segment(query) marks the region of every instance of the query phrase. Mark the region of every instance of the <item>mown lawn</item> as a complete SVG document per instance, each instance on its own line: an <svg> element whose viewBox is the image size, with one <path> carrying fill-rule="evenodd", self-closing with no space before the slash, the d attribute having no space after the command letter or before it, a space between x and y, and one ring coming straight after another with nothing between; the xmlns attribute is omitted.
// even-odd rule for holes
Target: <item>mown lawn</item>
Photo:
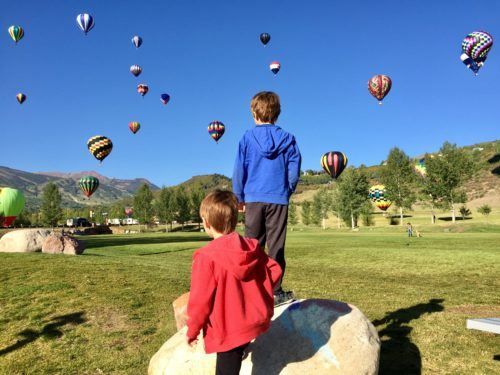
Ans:
<svg viewBox="0 0 500 375"><path fill-rule="evenodd" d="M150 358L167 338L176 331L170 302L188 289L190 264L193 251L209 239L202 234L184 233L86 237L87 250L83 256L75 257L41 254L0 254L0 374L145 374ZM489 374L500 373L500 361L493 359L500 354L500 337L466 329L465 320L470 317L500 316L500 235L497 231L478 233L428 233L422 238L407 239L402 233L366 230L358 233L309 231L289 233L287 253L288 266L284 285L302 298L326 298L346 301L358 306L375 323L383 342L381 357L381 374Z"/></svg>

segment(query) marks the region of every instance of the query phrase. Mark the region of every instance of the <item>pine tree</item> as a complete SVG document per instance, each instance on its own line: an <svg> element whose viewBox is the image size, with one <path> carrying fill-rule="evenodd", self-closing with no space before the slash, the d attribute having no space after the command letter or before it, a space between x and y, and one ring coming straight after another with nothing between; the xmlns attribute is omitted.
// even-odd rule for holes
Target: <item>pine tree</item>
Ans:
<svg viewBox="0 0 500 375"><path fill-rule="evenodd" d="M385 186L387 197L395 206L399 208L400 214L400 225L403 225L403 209L411 209L416 200L415 187L415 174L409 157L403 151L396 147L391 149L388 156L386 165L383 166L381 172L381 181Z"/></svg>
<svg viewBox="0 0 500 375"><path fill-rule="evenodd" d="M184 225L191 217L191 211L190 200L183 186L176 189L175 196L175 200L176 212L175 217L176 221L182 225L182 229L184 229Z"/></svg>
<svg viewBox="0 0 500 375"><path fill-rule="evenodd" d="M153 215L153 195L148 185L144 183L136 192L134 199L134 216L136 216L140 224L148 224L151 222Z"/></svg>
<svg viewBox="0 0 500 375"><path fill-rule="evenodd" d="M41 208L41 214L42 224L53 227L57 226L58 221L62 218L62 211L61 204L62 198L58 188L54 183L50 182L43 188Z"/></svg>

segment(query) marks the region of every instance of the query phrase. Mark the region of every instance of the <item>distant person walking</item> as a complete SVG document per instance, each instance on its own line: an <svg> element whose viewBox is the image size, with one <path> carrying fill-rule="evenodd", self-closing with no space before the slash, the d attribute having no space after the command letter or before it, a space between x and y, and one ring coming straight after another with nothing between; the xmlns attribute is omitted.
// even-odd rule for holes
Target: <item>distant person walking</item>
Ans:
<svg viewBox="0 0 500 375"><path fill-rule="evenodd" d="M407 224L407 229L408 237L412 237L413 235L413 228L411 223L409 221Z"/></svg>

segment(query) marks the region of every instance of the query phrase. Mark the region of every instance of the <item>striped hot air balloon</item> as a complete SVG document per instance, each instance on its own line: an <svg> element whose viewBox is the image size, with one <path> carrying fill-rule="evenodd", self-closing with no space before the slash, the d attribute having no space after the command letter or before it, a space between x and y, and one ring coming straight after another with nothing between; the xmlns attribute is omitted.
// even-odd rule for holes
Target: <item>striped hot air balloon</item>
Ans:
<svg viewBox="0 0 500 375"><path fill-rule="evenodd" d="M324 154L321 159L321 165L325 172L329 174L334 179L338 178L345 168L349 159L346 156L343 152L336 151L332 151Z"/></svg>
<svg viewBox="0 0 500 375"><path fill-rule="evenodd" d="M18 43L18 41L22 39L24 35L24 31L22 27L20 26L12 25L14 26L10 26L8 29L9 34L16 44Z"/></svg>
<svg viewBox="0 0 500 375"><path fill-rule="evenodd" d="M273 61L269 66L270 70L276 75L279 71L281 67L281 64L277 61Z"/></svg>
<svg viewBox="0 0 500 375"><path fill-rule="evenodd" d="M217 143L224 134L225 132L225 126L222 122L218 121L212 121L208 126L208 131L210 135Z"/></svg>
<svg viewBox="0 0 500 375"><path fill-rule="evenodd" d="M95 158L101 162L111 153L113 146L112 141L106 137L101 135L97 135L90 138L87 142L87 146L90 152Z"/></svg>
<svg viewBox="0 0 500 375"><path fill-rule="evenodd" d="M135 64L130 67L130 72L136 77L137 77L141 74L142 70L142 69L139 65Z"/></svg>
<svg viewBox="0 0 500 375"><path fill-rule="evenodd" d="M368 89L372 96L373 96L378 100L380 105L382 104L382 101L385 97L390 91L392 86L392 82L389 76L383 75L374 75L368 82Z"/></svg>
<svg viewBox="0 0 500 375"><path fill-rule="evenodd" d="M141 37L136 35L136 36L133 37L132 40L131 40L135 47L138 48L142 45L142 41L143 42Z"/></svg>
<svg viewBox="0 0 500 375"><path fill-rule="evenodd" d="M92 16L86 13L81 13L83 14L79 14L76 18L77 23L80 28L85 34L86 35L94 26L94 20Z"/></svg>
<svg viewBox="0 0 500 375"><path fill-rule="evenodd" d="M141 126L139 122L130 122L129 124L129 128L135 135L138 132Z"/></svg>
<svg viewBox="0 0 500 375"><path fill-rule="evenodd" d="M16 98L19 103L19 104L23 104L26 99L26 95L22 93L18 93L16 96Z"/></svg>
<svg viewBox="0 0 500 375"><path fill-rule="evenodd" d="M79 185L82 191L86 197L90 198L91 195L98 189L99 185L99 181L96 177L92 176L85 176L79 179Z"/></svg>

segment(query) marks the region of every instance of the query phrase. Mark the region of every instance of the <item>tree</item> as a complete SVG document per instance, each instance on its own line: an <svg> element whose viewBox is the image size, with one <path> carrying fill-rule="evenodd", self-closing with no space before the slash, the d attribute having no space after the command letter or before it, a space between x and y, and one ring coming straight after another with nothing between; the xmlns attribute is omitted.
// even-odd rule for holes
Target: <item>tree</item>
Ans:
<svg viewBox="0 0 500 375"><path fill-rule="evenodd" d="M289 204L288 215L288 221L290 225L297 225L298 223L297 213L296 204L294 204L291 200Z"/></svg>
<svg viewBox="0 0 500 375"><path fill-rule="evenodd" d="M461 215L463 221L465 218L471 215L471 211L465 205L461 207L459 211Z"/></svg>
<svg viewBox="0 0 500 375"><path fill-rule="evenodd" d="M386 165L381 167L381 181L385 186L387 197L395 206L399 208L400 216L400 225L403 225L403 209L411 210L412 206L416 202L415 185L415 175L412 164L409 157L403 151L396 147L391 149L388 156Z"/></svg>
<svg viewBox="0 0 500 375"><path fill-rule="evenodd" d="M175 214L175 220L182 225L182 229L184 229L184 225L191 217L191 213L190 200L183 186L177 188L175 192L175 205L176 209Z"/></svg>
<svg viewBox="0 0 500 375"><path fill-rule="evenodd" d="M176 209L174 192L172 188L163 187L160 193L158 198L155 203L155 210L156 214L161 222L164 222L166 226L170 223L170 230L172 230L172 223L174 219L174 216ZM169 230L166 228L167 232Z"/></svg>
<svg viewBox="0 0 500 375"><path fill-rule="evenodd" d="M62 218L63 210L62 212L61 203L62 199L58 187L54 183L50 182L43 188L41 208L40 207L41 215L41 220L43 224L49 226L53 227L57 226L58 221Z"/></svg>
<svg viewBox="0 0 500 375"><path fill-rule="evenodd" d="M350 221L350 224L352 229L356 228L358 219L368 199L369 182L367 174L364 168L355 169L354 167L349 167L344 171L342 176L338 181L337 205L340 216L348 226Z"/></svg>
<svg viewBox="0 0 500 375"><path fill-rule="evenodd" d="M438 155L434 157L426 158L426 169L427 173L425 178L423 191L426 196L429 196L433 204L437 207L443 209L451 209L453 223L455 223L455 203L466 203L467 197L464 188L464 184L474 176L475 164L471 156L462 149L458 149L456 145L445 142L441 148Z"/></svg>
<svg viewBox="0 0 500 375"><path fill-rule="evenodd" d="M492 210L490 206L486 204L485 204L481 206L476 210L481 214L487 217L491 212Z"/></svg>
<svg viewBox="0 0 500 375"><path fill-rule="evenodd" d="M136 216L140 224L144 224L146 225L150 223L152 219L153 215L153 195L148 185L144 183L136 192L134 199L134 216Z"/></svg>
<svg viewBox="0 0 500 375"><path fill-rule="evenodd" d="M201 203L205 197L205 193L201 188L197 187L191 189L190 196L191 216L191 220L197 223L198 223L198 227L200 228L200 224L202 220L200 214L200 209Z"/></svg>
<svg viewBox="0 0 500 375"><path fill-rule="evenodd" d="M315 195L313 199L311 215L311 220L313 224L318 225L321 223L323 229L326 229L326 220L328 217L328 213L331 209L332 205L332 196L331 191L324 187L321 187Z"/></svg>
<svg viewBox="0 0 500 375"><path fill-rule="evenodd" d="M307 201L306 201L302 203L302 223L305 225L309 225L311 222L311 203Z"/></svg>

